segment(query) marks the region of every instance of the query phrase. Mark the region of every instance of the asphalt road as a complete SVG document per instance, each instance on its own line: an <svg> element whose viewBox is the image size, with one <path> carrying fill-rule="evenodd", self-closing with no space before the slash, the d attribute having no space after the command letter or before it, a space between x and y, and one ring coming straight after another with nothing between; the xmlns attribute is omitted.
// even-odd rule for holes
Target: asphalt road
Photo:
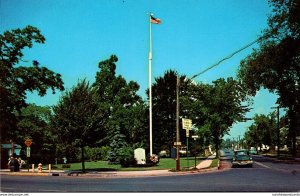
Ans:
<svg viewBox="0 0 300 196"><path fill-rule="evenodd" d="M254 158L255 162L252 168L231 168L220 171L173 176L155 177L121 178L90 178L71 176L35 176L31 177L25 176L17 176L1 175L1 191L4 192L300 192L300 164L294 164L275 163L267 159L258 156Z"/></svg>

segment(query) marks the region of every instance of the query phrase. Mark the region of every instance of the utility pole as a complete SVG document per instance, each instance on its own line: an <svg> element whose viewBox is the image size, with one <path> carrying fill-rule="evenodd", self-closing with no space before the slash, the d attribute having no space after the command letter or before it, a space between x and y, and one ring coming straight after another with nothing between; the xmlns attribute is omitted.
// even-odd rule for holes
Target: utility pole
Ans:
<svg viewBox="0 0 300 196"><path fill-rule="evenodd" d="M277 157L279 157L280 153L280 127L279 120L280 122L279 114L279 110L280 106L276 106L278 107L270 107L273 109L277 109Z"/></svg>
<svg viewBox="0 0 300 196"><path fill-rule="evenodd" d="M176 162L176 171L180 171L180 155L179 150L180 144L179 146L180 141L179 126L179 88L180 82L179 77L177 74L176 91L176 147L177 151Z"/></svg>

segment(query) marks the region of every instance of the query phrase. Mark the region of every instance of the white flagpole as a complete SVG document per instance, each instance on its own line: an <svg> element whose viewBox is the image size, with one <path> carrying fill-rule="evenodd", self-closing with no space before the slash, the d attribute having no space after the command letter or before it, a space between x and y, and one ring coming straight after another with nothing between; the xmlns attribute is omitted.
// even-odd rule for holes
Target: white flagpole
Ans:
<svg viewBox="0 0 300 196"><path fill-rule="evenodd" d="M150 35L149 40L150 44L149 53L149 130L150 136L149 134L150 140L150 155L151 157L153 152L152 149L152 73L151 75L152 71L152 33L151 16L151 12L149 15L150 31Z"/></svg>

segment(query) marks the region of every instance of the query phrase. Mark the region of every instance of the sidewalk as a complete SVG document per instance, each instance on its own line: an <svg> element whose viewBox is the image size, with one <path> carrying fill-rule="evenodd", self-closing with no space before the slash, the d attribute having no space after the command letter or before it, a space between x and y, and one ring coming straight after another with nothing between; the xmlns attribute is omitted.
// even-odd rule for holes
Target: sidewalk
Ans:
<svg viewBox="0 0 300 196"><path fill-rule="evenodd" d="M212 161L215 157L215 155L211 155L206 159L196 166L197 170L189 171L184 171L176 172L168 170L158 170L136 171L121 171L105 172L107 171L100 172L96 171L83 174L79 171L80 172L72 171L74 172L59 170L51 170L51 173L47 170L43 170L43 172L39 174L36 170L34 173L30 170L25 169L21 169L20 172L12 172L11 173L9 169L4 169L0 170L0 174L3 175L30 176L75 176L103 178L120 178L143 177L160 176L181 175L197 173L198 173L217 170L219 168L209 168L212 162Z"/></svg>
<svg viewBox="0 0 300 196"><path fill-rule="evenodd" d="M209 167L210 167L211 164L213 160L216 156L215 154L214 154L210 156L205 160L201 162L195 167L198 169L205 169Z"/></svg>

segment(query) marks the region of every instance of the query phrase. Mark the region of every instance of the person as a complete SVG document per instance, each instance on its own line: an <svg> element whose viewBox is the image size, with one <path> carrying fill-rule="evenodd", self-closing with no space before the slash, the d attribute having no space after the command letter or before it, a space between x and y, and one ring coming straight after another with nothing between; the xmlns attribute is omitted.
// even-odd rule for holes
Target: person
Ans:
<svg viewBox="0 0 300 196"><path fill-rule="evenodd" d="M15 160L13 156L11 156L8 162L8 166L11 172L15 171L14 170L14 168L15 162L14 164Z"/></svg>
<svg viewBox="0 0 300 196"><path fill-rule="evenodd" d="M25 163L25 161L20 158L22 157L19 157L18 160L20 167L19 165L20 170Z"/></svg>
<svg viewBox="0 0 300 196"><path fill-rule="evenodd" d="M13 165L14 163L14 171L17 172L18 172L20 168L19 169L20 165L19 162L17 158L15 158L14 161Z"/></svg>

